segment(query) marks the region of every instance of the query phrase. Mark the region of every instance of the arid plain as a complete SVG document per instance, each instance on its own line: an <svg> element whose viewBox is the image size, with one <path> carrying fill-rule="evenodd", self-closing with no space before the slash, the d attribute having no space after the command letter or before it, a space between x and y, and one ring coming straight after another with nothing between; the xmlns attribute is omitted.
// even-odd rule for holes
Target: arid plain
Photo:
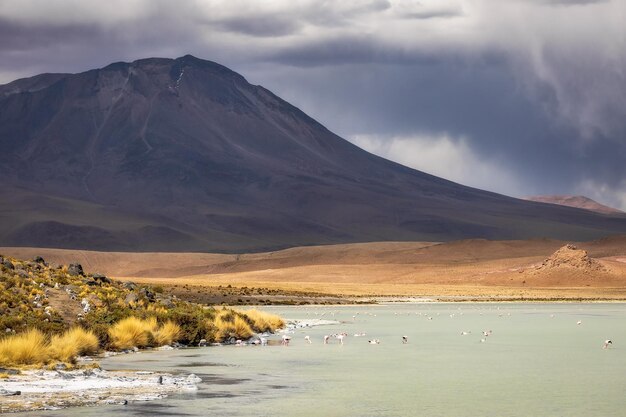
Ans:
<svg viewBox="0 0 626 417"><path fill-rule="evenodd" d="M78 261L87 270L106 274L117 279L160 285L180 296L208 302L228 301L227 292L238 298L249 296L248 301L269 300L266 295L292 300L301 297L389 297L423 297L444 300L626 300L626 236L615 236L588 242L568 242L548 239L499 241L465 240L443 243L419 242L388 242L302 247L270 252L245 254L162 253L103 252L34 248L0 248L0 253L25 259L40 255L50 262L62 264Z"/></svg>

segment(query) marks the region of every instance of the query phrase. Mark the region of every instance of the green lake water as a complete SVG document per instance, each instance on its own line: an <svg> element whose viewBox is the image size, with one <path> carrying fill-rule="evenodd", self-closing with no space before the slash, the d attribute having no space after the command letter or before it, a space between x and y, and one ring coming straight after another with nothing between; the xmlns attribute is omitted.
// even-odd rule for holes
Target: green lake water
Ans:
<svg viewBox="0 0 626 417"><path fill-rule="evenodd" d="M290 346L211 347L119 356L102 362L105 369L143 369L195 373L203 379L197 392L172 396L164 400L111 406L54 411L25 415L64 416L423 416L427 417L532 416L626 416L626 304L445 304L434 303L366 306L276 307L265 309L291 319L330 319L341 323L294 331ZM344 332L348 333L343 346L333 339L329 345L323 345L323 335ZM614 343L609 349L602 349L605 338ZM380 339L380 344L374 345L367 343L372 338ZM481 334L486 329L493 332L488 338ZM409 344L402 344L402 335L408 336ZM305 335L311 336L311 345L304 340ZM354 337L354 333L367 333L362 337Z"/></svg>

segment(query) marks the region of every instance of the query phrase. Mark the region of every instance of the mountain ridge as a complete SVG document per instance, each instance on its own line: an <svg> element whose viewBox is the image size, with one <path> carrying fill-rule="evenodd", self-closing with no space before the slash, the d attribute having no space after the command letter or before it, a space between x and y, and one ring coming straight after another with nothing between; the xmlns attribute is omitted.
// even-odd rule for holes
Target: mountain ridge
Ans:
<svg viewBox="0 0 626 417"><path fill-rule="evenodd" d="M540 195L536 196L525 197L526 200L572 207L593 211L600 213L613 215L616 214L626 215L624 211L600 203L588 197L580 195Z"/></svg>
<svg viewBox="0 0 626 417"><path fill-rule="evenodd" d="M317 244L396 240L441 241L472 237L505 239L543 237L583 240L626 231L626 219L526 201L460 185L398 164L369 153L333 133L299 109L265 89L248 83L244 77L221 65L187 55L178 59L148 58L126 63L121 62L77 74L44 74L0 86L0 161L6 196L0 203L0 245L62 247L104 250L253 251Z"/></svg>

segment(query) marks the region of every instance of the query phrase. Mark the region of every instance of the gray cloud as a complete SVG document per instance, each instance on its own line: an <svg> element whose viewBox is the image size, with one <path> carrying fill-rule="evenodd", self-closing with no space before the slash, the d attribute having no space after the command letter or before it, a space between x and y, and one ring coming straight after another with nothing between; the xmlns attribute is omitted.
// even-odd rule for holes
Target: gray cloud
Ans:
<svg viewBox="0 0 626 417"><path fill-rule="evenodd" d="M207 0L177 4L164 0L113 0L109 2L24 0L0 2L0 83L42 72L75 72L103 66L111 62L151 56L179 56L189 53L232 67L254 83L263 84L343 136L383 156L475 186L514 195L583 192L606 203L626 208L626 47L626 29L621 18L626 14L625 1L505 0L490 2L478 0L361 0L330 2L312 0L260 2L249 0ZM440 157L440 166L431 162Z"/></svg>
<svg viewBox="0 0 626 417"><path fill-rule="evenodd" d="M301 26L298 22L292 20L288 17L266 16L248 16L240 18L233 18L215 22L207 22L208 25L216 27L225 31L230 31L252 36L267 37L276 37L290 35L298 32Z"/></svg>

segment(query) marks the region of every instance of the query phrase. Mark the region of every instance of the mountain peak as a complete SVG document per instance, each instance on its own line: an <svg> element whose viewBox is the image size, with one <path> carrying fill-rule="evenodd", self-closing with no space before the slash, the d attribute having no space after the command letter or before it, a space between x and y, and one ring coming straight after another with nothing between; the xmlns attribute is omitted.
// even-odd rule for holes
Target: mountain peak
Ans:
<svg viewBox="0 0 626 417"><path fill-rule="evenodd" d="M532 203L456 184L400 165L371 154L338 137L303 112L263 88L249 84L240 74L214 62L187 55L177 58L147 58L80 73L33 77L0 87L0 171L5 197L0 200L0 245L119 250L200 251L250 251L316 244L395 240L440 241L464 238L513 238L546 237L583 240L626 231L626 219L548 205Z"/></svg>

